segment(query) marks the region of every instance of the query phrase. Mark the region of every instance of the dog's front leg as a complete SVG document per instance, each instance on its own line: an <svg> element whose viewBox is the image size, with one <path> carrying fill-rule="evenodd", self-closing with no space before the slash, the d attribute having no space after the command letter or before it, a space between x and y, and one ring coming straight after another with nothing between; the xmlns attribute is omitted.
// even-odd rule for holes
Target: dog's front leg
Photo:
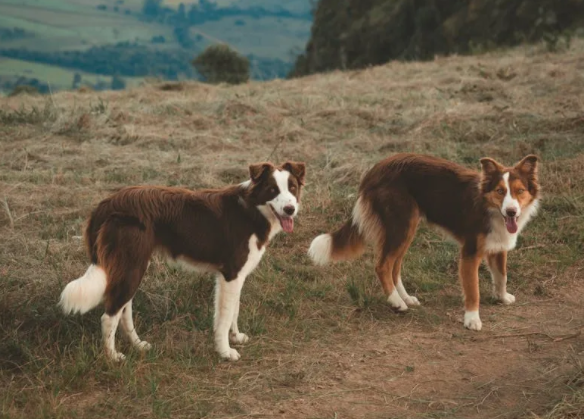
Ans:
<svg viewBox="0 0 584 419"><path fill-rule="evenodd" d="M239 333L238 322L238 318L240 306L240 300L241 294L237 299L233 315L233 321L232 319L230 338L231 343L236 344L246 344L249 340L249 336L244 333Z"/></svg>
<svg viewBox="0 0 584 419"><path fill-rule="evenodd" d="M493 284L493 293L495 298L499 300L504 304L511 304L515 302L515 298L512 294L508 293L506 288L507 280L507 271L506 267L507 263L507 252L506 251L487 255L487 264L490 271Z"/></svg>
<svg viewBox="0 0 584 419"><path fill-rule="evenodd" d="M480 293L479 288L479 277L478 272L482 257L476 254L465 254L464 248L460 259L459 268L459 274L464 294L465 311L464 320L464 326L469 329L479 331L482 327L482 323L480 319L479 312Z"/></svg>
<svg viewBox="0 0 584 419"><path fill-rule="evenodd" d="M229 330L233 323L236 310L238 310L240 294L245 278L239 276L232 280L227 281L223 275L219 274L216 281L215 297L214 333L215 347L220 356L225 359L232 361L236 361L240 359L240 354L234 349L229 346Z"/></svg>

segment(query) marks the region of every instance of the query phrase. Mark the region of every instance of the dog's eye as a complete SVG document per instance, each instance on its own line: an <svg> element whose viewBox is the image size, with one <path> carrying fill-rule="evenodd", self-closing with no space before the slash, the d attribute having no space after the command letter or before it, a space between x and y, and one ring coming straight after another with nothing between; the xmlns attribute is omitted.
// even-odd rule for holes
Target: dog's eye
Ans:
<svg viewBox="0 0 584 419"><path fill-rule="evenodd" d="M269 193L272 194L276 194L277 190L276 192L276 188L273 187L269 189Z"/></svg>
<svg viewBox="0 0 584 419"><path fill-rule="evenodd" d="M498 190L497 188L497 192L499 195L503 195L505 194L505 190L503 188L499 188Z"/></svg>
<svg viewBox="0 0 584 419"><path fill-rule="evenodd" d="M521 189L517 190L517 195L522 195L525 191L524 189Z"/></svg>
<svg viewBox="0 0 584 419"><path fill-rule="evenodd" d="M292 184L289 186L289 190L292 192L296 190L296 186Z"/></svg>

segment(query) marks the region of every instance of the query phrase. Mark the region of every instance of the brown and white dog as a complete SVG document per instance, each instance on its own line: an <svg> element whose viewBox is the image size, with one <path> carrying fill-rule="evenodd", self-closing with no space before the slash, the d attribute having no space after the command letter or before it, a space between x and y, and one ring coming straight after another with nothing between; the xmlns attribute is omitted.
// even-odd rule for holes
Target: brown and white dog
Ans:
<svg viewBox="0 0 584 419"><path fill-rule="evenodd" d="M495 297L505 304L512 304L516 298L506 291L507 276L506 269L507 252L515 248L518 235L535 213L538 207L539 189L537 178L537 157L529 154L513 167L505 167L490 158L481 158L482 173L476 172L444 159L416 154L398 154L379 162L364 177L359 188L359 195L350 220L333 233L320 235L314 239L309 249L309 254L315 263L323 265L331 261L343 260L358 256L362 253L366 242L375 244L377 256L376 272L391 306L401 311L419 304L418 298L408 295L402 283L401 272L402 260L413 239L421 217L445 230L461 244L459 273L464 293L465 309L464 326L473 330L480 330L482 325L479 315L479 268L482 258L486 259L492 277Z"/></svg>
<svg viewBox="0 0 584 419"><path fill-rule="evenodd" d="M101 319L106 355L115 360L124 360L124 355L116 351L114 338L119 323L132 344L140 350L148 350L152 346L138 337L132 321L132 301L155 250L161 250L174 260L180 260L194 267L216 273L214 332L216 350L222 358L234 361L240 358L239 352L229 346L229 341L239 344L247 343L249 337L238 330L238 320L240 293L246 277L256 268L271 238L281 231L292 232L305 176L305 163L287 162L276 168L269 162L249 166L250 179L242 184L221 189L193 191L179 188L143 186L125 188L102 201L90 216L85 236L91 264L86 273L66 286L61 295L60 304L66 314L77 312L84 313L104 302L105 312Z"/></svg>

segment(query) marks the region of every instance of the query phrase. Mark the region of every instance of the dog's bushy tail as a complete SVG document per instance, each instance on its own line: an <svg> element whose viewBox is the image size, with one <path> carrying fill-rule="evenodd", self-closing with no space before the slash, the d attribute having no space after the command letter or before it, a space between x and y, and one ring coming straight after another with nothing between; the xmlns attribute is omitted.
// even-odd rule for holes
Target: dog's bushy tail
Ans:
<svg viewBox="0 0 584 419"><path fill-rule="evenodd" d="M351 218L345 222L342 226L332 233L319 235L312 242L308 253L316 265L325 265L331 262L353 259L358 257L364 252L367 238L368 224L371 224L368 214L361 198L359 198L354 208Z"/></svg>
<svg viewBox="0 0 584 419"><path fill-rule="evenodd" d="M83 276L69 283L64 289L61 294L59 305L65 314L78 313L83 314L100 304L104 296L107 284L107 279L105 271L101 267L91 264Z"/></svg>

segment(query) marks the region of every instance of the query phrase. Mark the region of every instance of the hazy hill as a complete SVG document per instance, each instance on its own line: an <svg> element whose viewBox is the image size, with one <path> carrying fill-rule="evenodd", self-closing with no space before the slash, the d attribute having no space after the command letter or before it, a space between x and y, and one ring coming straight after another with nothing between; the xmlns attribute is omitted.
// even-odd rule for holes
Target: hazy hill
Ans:
<svg viewBox="0 0 584 419"><path fill-rule="evenodd" d="M80 73L83 83L107 85L114 74L120 75L132 84L136 78L159 77L170 79L195 77L189 61L211 43L224 42L251 58L254 79L266 79L285 76L291 67L296 53L303 48L308 38L311 24L310 4L308 0L290 0L277 3L265 0L183 2L175 0L150 0L155 7L146 14L144 6L146 0L0 0L0 90L5 80L12 80L18 76L50 83L53 88L70 88L75 73Z"/></svg>
<svg viewBox="0 0 584 419"><path fill-rule="evenodd" d="M558 37L567 30L573 30L584 23L584 0L389 0L320 0L316 9L311 37L304 54L299 56L292 74L297 76L343 68L357 68L384 63L394 59L411 60L430 60L437 54L474 53L491 49L496 47L517 45L524 42L533 42L545 39L553 49L557 44Z"/></svg>

